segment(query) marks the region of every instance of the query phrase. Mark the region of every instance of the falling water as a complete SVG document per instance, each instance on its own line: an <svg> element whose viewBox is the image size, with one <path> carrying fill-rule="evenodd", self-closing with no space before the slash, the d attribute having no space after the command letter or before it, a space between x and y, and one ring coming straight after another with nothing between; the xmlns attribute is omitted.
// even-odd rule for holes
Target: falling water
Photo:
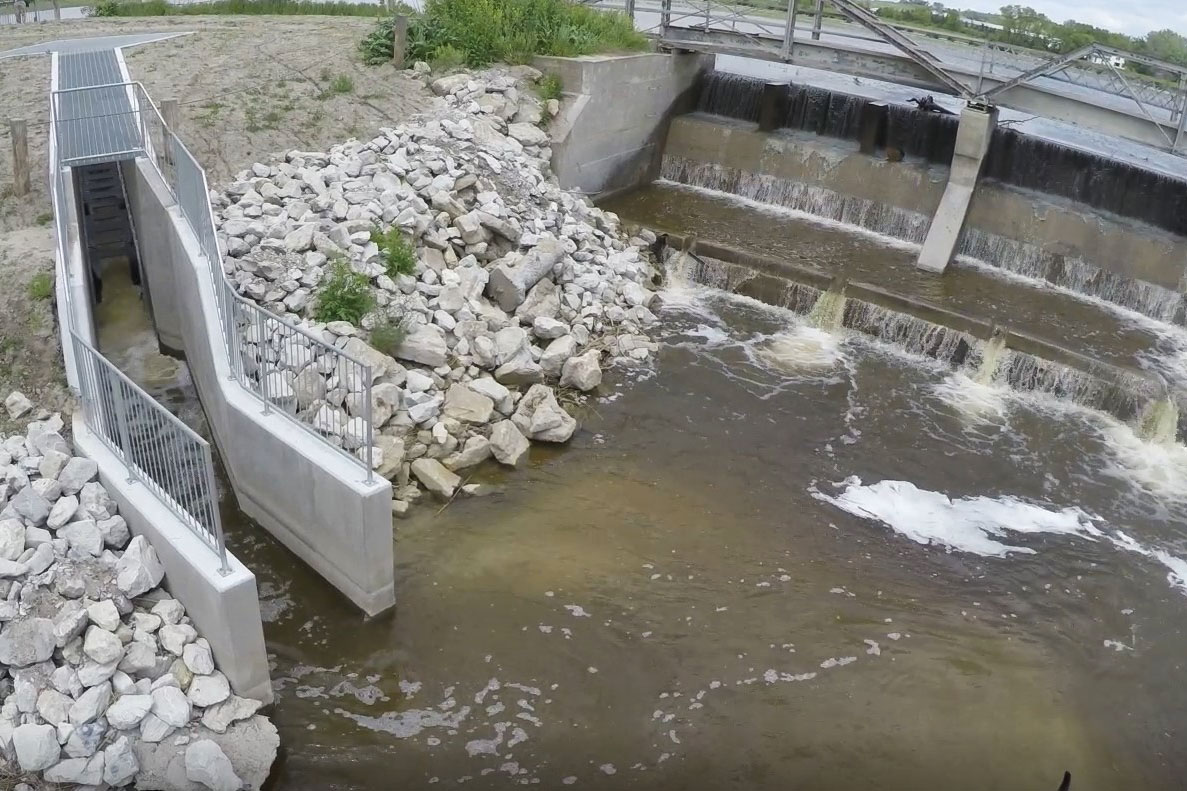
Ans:
<svg viewBox="0 0 1187 791"><path fill-rule="evenodd" d="M1057 196L1146 223L1180 235L1187 235L1187 180L1007 128L999 128L994 132L983 176L1015 186ZM872 100L815 86L793 85L789 89L788 109L779 126L854 141L859 136L862 108ZM954 152L958 117L922 112L910 106L893 104L887 108L885 144L931 162L948 164ZM757 122L764 79L712 71L704 78L697 106L699 112Z"/></svg>
<svg viewBox="0 0 1187 791"><path fill-rule="evenodd" d="M1153 443L1167 445L1174 443L1176 439L1179 419L1179 407L1171 397L1167 396L1162 398L1152 401L1142 410L1137 419L1135 431L1141 439Z"/></svg>
<svg viewBox="0 0 1187 791"><path fill-rule="evenodd" d="M927 215L797 182L726 167L664 155L660 176L678 183L737 195L741 197L806 213L915 244L922 244L931 221ZM1047 281L1059 287L1112 303L1164 322L1179 324L1187 323L1187 313L1183 295L1174 290L1109 272L1082 260L977 229L969 227L962 235L958 253L1015 274Z"/></svg>
<svg viewBox="0 0 1187 791"><path fill-rule="evenodd" d="M821 294L807 317L807 322L812 326L823 330L832 331L842 328L845 313L846 299L844 292L845 283L843 279L837 279L830 285L829 289Z"/></svg>
<svg viewBox="0 0 1187 791"><path fill-rule="evenodd" d="M1005 333L995 328L989 340L984 343L981 350L981 359L974 374L971 378L976 383L980 385L989 385L993 380L1001 363L1007 354Z"/></svg>
<svg viewBox="0 0 1187 791"><path fill-rule="evenodd" d="M1163 396L1163 388L1149 376L1086 360L1083 367L1075 367L1008 348L1004 331L984 342L968 333L843 294L844 283L835 281L826 292L801 283L756 272L750 268L714 259L679 253L668 257L669 277L674 280L696 283L737 293L804 315L808 325L831 332L842 328L868 335L911 355L933 358L955 368L968 368L968 377L979 384L999 383L1019 392L1039 393L1128 420L1152 408L1158 411L1159 436L1174 437L1178 409ZM1160 401L1168 402L1160 406L1149 406Z"/></svg>

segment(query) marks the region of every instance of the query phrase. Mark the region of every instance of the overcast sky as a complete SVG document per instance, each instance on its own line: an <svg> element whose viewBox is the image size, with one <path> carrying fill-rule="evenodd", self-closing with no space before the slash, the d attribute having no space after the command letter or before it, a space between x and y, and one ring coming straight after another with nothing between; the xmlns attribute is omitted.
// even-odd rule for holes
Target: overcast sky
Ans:
<svg viewBox="0 0 1187 791"><path fill-rule="evenodd" d="M1137 36L1141 36L1152 30L1171 29L1187 36L1187 0L1012 0L1018 4L1034 8L1057 22L1063 22L1072 19L1104 28ZM946 5L982 11L995 11L1011 1L987 0L947 0Z"/></svg>

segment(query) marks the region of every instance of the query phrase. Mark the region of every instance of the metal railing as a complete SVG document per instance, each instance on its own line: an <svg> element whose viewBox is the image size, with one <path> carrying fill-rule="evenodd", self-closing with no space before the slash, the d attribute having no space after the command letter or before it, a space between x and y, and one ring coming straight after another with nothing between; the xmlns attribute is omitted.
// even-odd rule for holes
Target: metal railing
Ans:
<svg viewBox="0 0 1187 791"><path fill-rule="evenodd" d="M224 272L205 171L165 120L140 83L125 83L55 92L54 109L66 109L70 122L56 136L78 162L90 161L99 155L87 141L104 140L112 150L109 155L144 156L159 173L196 239L209 268L221 334L233 379L261 402L265 413L278 412L365 469L367 482L372 482L374 463L372 405L372 366L242 295ZM85 91L101 92L93 99Z"/></svg>
<svg viewBox="0 0 1187 791"><path fill-rule="evenodd" d="M219 574L230 573L209 444L109 362L78 330L73 297L73 271L69 253L65 169L59 158L56 102L51 102L50 170L49 179L50 195L54 213L55 244L59 275L63 277L68 347L63 350L72 368L85 425L110 450L124 462L129 482L140 482L219 558Z"/></svg>
<svg viewBox="0 0 1187 791"><path fill-rule="evenodd" d="M222 575L229 572L209 444L121 372L97 350L72 331L71 335L80 394L87 426L124 464L128 472L128 481L141 483L169 508L189 529L218 555Z"/></svg>
<svg viewBox="0 0 1187 791"><path fill-rule="evenodd" d="M275 408L306 430L366 468L367 482L373 481L374 455L374 427L372 417L372 370L371 366L240 294L223 270L205 173L186 146L166 127L171 147L176 183L172 188L182 214L193 231L209 267L222 332L233 378L263 403L265 414Z"/></svg>

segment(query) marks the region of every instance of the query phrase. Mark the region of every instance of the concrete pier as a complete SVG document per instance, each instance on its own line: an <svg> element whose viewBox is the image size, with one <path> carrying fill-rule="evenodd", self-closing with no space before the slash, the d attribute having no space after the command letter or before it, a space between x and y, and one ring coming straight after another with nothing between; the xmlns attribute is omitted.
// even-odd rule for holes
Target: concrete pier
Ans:
<svg viewBox="0 0 1187 791"><path fill-rule="evenodd" d="M917 263L918 268L942 274L954 256L967 219L974 192L997 124L998 112L996 107L977 107L970 104L962 111L948 183L933 218Z"/></svg>

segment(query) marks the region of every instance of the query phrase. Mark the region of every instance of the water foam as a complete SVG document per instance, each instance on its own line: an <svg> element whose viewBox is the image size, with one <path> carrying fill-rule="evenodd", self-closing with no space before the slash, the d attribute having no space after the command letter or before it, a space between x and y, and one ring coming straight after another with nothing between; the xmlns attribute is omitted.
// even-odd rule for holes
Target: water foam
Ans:
<svg viewBox="0 0 1187 791"><path fill-rule="evenodd" d="M1091 539L1103 535L1084 512L1073 507L1052 511L1009 496L994 498L982 496L953 499L942 493L920 489L910 482L887 480L865 486L856 476L844 481L844 491L834 496L813 489L812 496L859 517L880 521L906 537L920 544L942 546L951 551L967 552L985 556L1004 557L1011 553L1036 554L1034 549L1010 545L994 540L1009 533L1028 534L1047 533L1073 535Z"/></svg>
<svg viewBox="0 0 1187 791"><path fill-rule="evenodd" d="M805 325L798 325L786 331L769 336L757 349L755 355L758 359L777 369L792 372L808 369L832 369L843 356L842 347L843 338L840 334Z"/></svg>
<svg viewBox="0 0 1187 791"><path fill-rule="evenodd" d="M906 481L885 480L865 486L858 477L850 477L840 484L843 488L838 495L829 495L812 486L808 489L812 496L856 516L881 522L905 537L925 546L940 546L949 551L1004 558L1011 554L1038 554L1033 548L1006 544L998 540L1010 533L1025 535L1048 534L1071 536L1094 541L1100 539L1117 549L1156 561L1167 570L1167 582L1187 596L1187 561L1162 548L1147 546L1121 530L1106 532L1095 525L1092 517L1077 507L1051 509L1029 503L1012 496L991 497L977 496L953 499L942 493L921 489Z"/></svg>

